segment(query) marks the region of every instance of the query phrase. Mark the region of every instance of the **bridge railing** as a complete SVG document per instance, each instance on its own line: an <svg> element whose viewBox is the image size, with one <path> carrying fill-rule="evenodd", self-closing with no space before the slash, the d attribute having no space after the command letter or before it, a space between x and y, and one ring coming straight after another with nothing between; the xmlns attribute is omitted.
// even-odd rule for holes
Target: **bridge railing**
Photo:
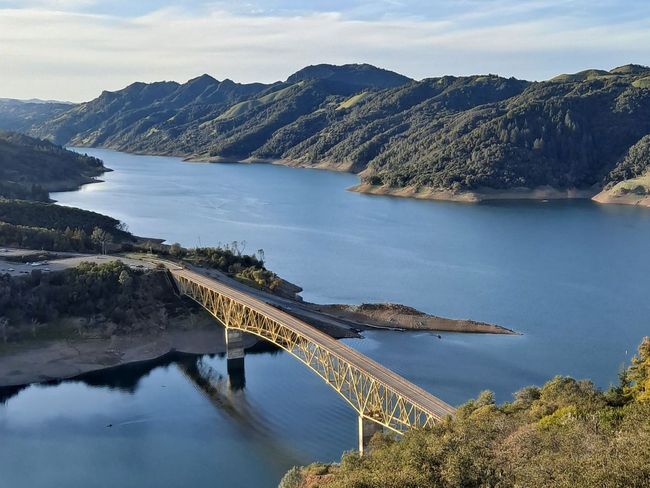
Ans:
<svg viewBox="0 0 650 488"><path fill-rule="evenodd" d="M171 270L180 291L204 307L227 328L239 330L253 334L277 345L298 359L318 375L355 409L361 417L370 420L398 433L409 429L428 427L454 413L453 408L432 396L425 397L427 405L420 401L427 394L402 378L390 373L399 380L399 388L390 385L365 369L362 364L378 365L359 353L305 324L310 330L308 334L289 325L293 319L283 322L224 293L218 291L207 284L200 283L180 272Z"/></svg>

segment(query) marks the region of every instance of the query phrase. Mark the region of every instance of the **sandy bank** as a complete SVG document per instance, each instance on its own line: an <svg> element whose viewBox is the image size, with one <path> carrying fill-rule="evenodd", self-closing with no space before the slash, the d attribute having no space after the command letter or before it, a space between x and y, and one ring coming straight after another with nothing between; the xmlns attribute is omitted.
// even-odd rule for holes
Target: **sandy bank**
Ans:
<svg viewBox="0 0 650 488"><path fill-rule="evenodd" d="M631 205L645 207L650 207L650 173L644 176L620 182L610 189L604 190L593 197L594 201L605 204L616 204Z"/></svg>
<svg viewBox="0 0 650 488"><path fill-rule="evenodd" d="M497 325L470 320L445 318L426 314L413 308L402 305L386 303L386 304L342 305L338 304L317 306L319 311L343 320L354 323L361 327L369 327L414 330L422 330L467 333L504 334L513 335L518 334L510 329Z"/></svg>
<svg viewBox="0 0 650 488"><path fill-rule="evenodd" d="M217 354L225 352L224 333L220 327L210 329L182 331L171 331L153 335L122 336L102 339L57 340L16 344L0 347L0 387L23 385L31 383L71 378L81 374L117 366L159 358L173 351L194 354ZM247 348L257 343L256 337L246 336Z"/></svg>
<svg viewBox="0 0 650 488"><path fill-rule="evenodd" d="M421 199L473 203L498 200L549 200L572 199L590 199L597 193L597 189L570 189L562 190L545 186L532 189L528 188L516 188L508 190L483 189L475 191L456 192L449 190L437 190L429 188L408 186L401 188L393 188L385 186L377 186L364 183L349 188L350 191L369 194Z"/></svg>
<svg viewBox="0 0 650 488"><path fill-rule="evenodd" d="M331 160L320 161L316 163L306 162L302 160L294 159L257 158L255 157L212 157L205 155L192 155L184 159L185 162L197 163L246 164L270 164L275 165L309 169L317 169L329 171L354 173L356 172L353 164L349 162L339 162Z"/></svg>

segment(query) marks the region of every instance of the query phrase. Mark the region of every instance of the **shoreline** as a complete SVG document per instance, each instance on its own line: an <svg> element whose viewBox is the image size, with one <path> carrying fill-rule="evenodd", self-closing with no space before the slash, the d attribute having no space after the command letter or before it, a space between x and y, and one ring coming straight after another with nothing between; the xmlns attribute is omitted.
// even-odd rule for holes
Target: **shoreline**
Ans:
<svg viewBox="0 0 650 488"><path fill-rule="evenodd" d="M622 181L610 188L602 191L592 198L593 201L603 204L610 204L629 205L650 208L650 173L647 173L646 175Z"/></svg>
<svg viewBox="0 0 650 488"><path fill-rule="evenodd" d="M84 374L137 363L155 360L174 352L200 355L225 353L225 341L223 331L216 327L212 329L186 330L177 329L155 335L119 336L108 338L100 338L58 339L0 346L2 361L0 361L0 388L4 388L69 379ZM245 343L247 348L259 342L254 338L246 338Z"/></svg>
<svg viewBox="0 0 650 488"><path fill-rule="evenodd" d="M508 201L529 200L533 201L554 200L592 200L598 193L598 189L570 189L562 190L547 186L535 188L516 188L505 190L484 189L480 191L472 191L456 192L449 190L436 190L429 188L421 188L410 186L399 188L391 188L384 186L378 186L365 183L361 183L348 189L348 191L366 194L439 201L445 201L467 203L478 203L490 201Z"/></svg>
<svg viewBox="0 0 650 488"><path fill-rule="evenodd" d="M612 195L611 191L596 187L560 189L549 186L542 186L535 188L522 187L503 190L487 188L475 191L456 192L451 190L436 190L432 188L409 186L401 188L393 188L360 182L346 191L370 195L385 196L435 201L467 203L478 203L492 201L508 201L579 200L589 200L602 204L630 205L650 208L650 195ZM311 169L353 174L359 177L360 171L355 171L353 163L326 161L315 163L306 163L300 160L276 158L232 157L212 157L204 155L175 153L164 153L133 151L127 151L112 147L102 146L84 146L70 145L75 148L107 149L134 155L174 157L188 163L217 164L267 164L306 169ZM95 179L71 189L77 189L84 184L103 181ZM70 191L64 189L55 191Z"/></svg>

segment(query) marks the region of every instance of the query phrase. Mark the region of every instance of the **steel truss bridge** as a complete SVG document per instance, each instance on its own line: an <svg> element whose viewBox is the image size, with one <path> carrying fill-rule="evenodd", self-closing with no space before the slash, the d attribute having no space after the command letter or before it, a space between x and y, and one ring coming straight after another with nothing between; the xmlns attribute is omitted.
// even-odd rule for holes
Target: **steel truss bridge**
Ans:
<svg viewBox="0 0 650 488"><path fill-rule="evenodd" d="M451 406L369 358L302 321L254 297L191 270L165 263L180 293L189 297L205 308L225 327L228 347L241 351L228 358L240 356L243 362L243 347L237 342L241 332L253 334L282 348L310 368L338 393L359 414L359 448L362 453L371 435L383 427L393 432L402 433L411 428L427 428L455 413Z"/></svg>

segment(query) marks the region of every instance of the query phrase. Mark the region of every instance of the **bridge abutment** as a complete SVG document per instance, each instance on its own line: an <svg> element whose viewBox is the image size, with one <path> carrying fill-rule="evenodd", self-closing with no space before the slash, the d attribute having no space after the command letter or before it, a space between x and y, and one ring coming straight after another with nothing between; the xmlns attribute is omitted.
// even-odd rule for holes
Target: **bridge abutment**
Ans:
<svg viewBox="0 0 650 488"><path fill-rule="evenodd" d="M383 432L383 426L359 414L358 421L359 452L362 456L369 452L369 444L372 437L379 432Z"/></svg>

